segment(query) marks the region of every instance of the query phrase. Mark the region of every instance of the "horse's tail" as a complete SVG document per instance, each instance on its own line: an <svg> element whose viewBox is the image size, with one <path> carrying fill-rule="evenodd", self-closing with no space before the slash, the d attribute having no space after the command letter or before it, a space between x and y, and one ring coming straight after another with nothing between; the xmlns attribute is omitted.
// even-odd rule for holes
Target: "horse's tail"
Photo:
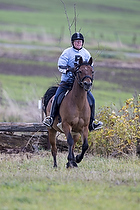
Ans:
<svg viewBox="0 0 140 210"><path fill-rule="evenodd" d="M50 99L54 96L58 87L57 86L53 86L49 88L44 95L43 100L43 107L42 107L44 112L46 113L46 108Z"/></svg>

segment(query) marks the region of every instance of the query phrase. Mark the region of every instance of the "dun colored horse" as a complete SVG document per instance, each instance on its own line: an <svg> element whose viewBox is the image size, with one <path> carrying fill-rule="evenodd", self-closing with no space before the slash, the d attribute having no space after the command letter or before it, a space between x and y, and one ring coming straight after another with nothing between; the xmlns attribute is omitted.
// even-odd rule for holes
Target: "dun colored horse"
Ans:
<svg viewBox="0 0 140 210"><path fill-rule="evenodd" d="M69 148L68 155L67 160L68 158L68 163L66 164L67 168L72 167L77 167L77 163L81 162L87 149L88 149L88 127L89 125L91 112L89 104L87 98L87 92L91 89L93 78L93 69L91 66L93 60L92 56L88 62L83 62L82 58L80 59L79 64L75 69L74 76L75 74L75 80L72 89L64 98L60 106L59 113L59 114L61 118L62 125L62 129L58 128L57 123L58 125L59 116L56 117L54 121L53 127L50 129L48 129L49 136L49 140L51 145L51 150L54 162L54 167L57 167L56 154L57 156L56 137L56 133L57 131L62 132L64 133L67 139L68 147ZM50 112L52 100L53 100L52 96L50 91L50 93L46 99L44 97L44 103L46 115L48 116ZM74 147L80 136L81 134L82 141L82 143L83 141L81 154L80 154L75 157L74 154Z"/></svg>

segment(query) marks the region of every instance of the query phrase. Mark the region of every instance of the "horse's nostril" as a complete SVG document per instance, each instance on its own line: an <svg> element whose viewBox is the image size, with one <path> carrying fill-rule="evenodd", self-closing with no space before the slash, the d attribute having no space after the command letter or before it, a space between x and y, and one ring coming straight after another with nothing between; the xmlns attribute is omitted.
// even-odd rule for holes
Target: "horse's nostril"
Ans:
<svg viewBox="0 0 140 210"><path fill-rule="evenodd" d="M84 85L91 86L92 86L92 82L90 82L84 81Z"/></svg>
<svg viewBox="0 0 140 210"><path fill-rule="evenodd" d="M91 89L92 83L93 82L90 82L84 81L83 84L85 90L88 91Z"/></svg>

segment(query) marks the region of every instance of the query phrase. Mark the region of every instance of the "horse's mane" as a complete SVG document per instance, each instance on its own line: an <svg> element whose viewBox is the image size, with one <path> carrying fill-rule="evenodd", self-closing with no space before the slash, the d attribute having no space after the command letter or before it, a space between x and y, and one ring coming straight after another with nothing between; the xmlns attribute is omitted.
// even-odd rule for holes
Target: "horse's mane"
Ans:
<svg viewBox="0 0 140 210"><path fill-rule="evenodd" d="M44 113L45 111L49 101L55 94L58 87L57 86L53 86L49 88L44 95L43 100L44 98L43 102L44 108L43 106Z"/></svg>

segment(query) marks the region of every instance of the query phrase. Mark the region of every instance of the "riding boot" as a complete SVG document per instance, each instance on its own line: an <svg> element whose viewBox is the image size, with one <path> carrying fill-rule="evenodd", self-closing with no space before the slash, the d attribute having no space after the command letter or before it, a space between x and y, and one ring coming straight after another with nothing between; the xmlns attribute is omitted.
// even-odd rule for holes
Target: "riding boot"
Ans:
<svg viewBox="0 0 140 210"><path fill-rule="evenodd" d="M95 100L91 92L89 91L87 94L87 98L90 106L91 112L90 120L89 127L89 131L91 131L99 129L103 127L103 123L100 121L95 120Z"/></svg>
<svg viewBox="0 0 140 210"><path fill-rule="evenodd" d="M95 114L95 100L91 92L92 91L88 91L87 93L87 97L91 111L90 122L89 126L91 126L91 125L94 119L95 120L94 116Z"/></svg>
<svg viewBox="0 0 140 210"><path fill-rule="evenodd" d="M95 104L91 104L93 105L90 105L91 113L89 127L89 131L93 130L93 128L92 124L95 119L94 118L95 108Z"/></svg>
<svg viewBox="0 0 140 210"><path fill-rule="evenodd" d="M50 116L48 116L44 119L43 124L47 126L49 128L51 128L53 124L54 120L57 115L59 111L58 112L59 108L58 110L59 107L58 107L56 98L55 97L52 103L50 114Z"/></svg>
<svg viewBox="0 0 140 210"><path fill-rule="evenodd" d="M53 122L56 116L59 112L59 111L58 107L59 109L56 98L55 97L52 103L50 114L50 116L53 120Z"/></svg>
<svg viewBox="0 0 140 210"><path fill-rule="evenodd" d="M90 120L89 127L89 131L98 130L96 129L101 129L103 127L103 123L100 121L95 120L94 118L95 106L93 105L94 106L90 106L91 112Z"/></svg>

